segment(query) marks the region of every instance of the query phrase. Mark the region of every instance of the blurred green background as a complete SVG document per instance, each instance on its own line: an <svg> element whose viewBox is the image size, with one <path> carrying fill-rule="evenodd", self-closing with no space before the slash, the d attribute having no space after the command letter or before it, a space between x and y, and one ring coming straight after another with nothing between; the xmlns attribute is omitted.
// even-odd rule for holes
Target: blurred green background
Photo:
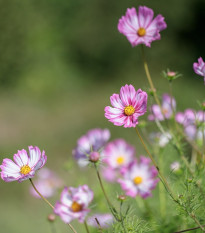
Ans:
<svg viewBox="0 0 205 233"><path fill-rule="evenodd" d="M163 39L152 43L152 47L145 49L152 77L160 95L169 91L168 84L161 74L162 70L170 69L182 73L184 76L174 82L174 95L177 100L178 111L190 107L198 109L196 101L204 99L204 91L203 78L198 76L193 72L192 65L201 55L205 59L205 48L204 44L205 32L204 28L205 16L205 0L173 0L168 2L161 0L156 1L144 0L133 1L77 0L10 0L6 1L0 0L0 130L0 156L1 160L6 157L11 158L18 149L27 148L28 145L36 145L45 150L48 157L47 166L60 174L64 179L66 185L77 185L87 183L96 191L98 186L92 170L80 171L73 161L71 153L76 144L76 140L89 129L98 127L110 129L112 138L123 137L130 143L136 145L138 155L145 152L140 145L133 130L114 126L104 118L104 107L109 104L109 97L114 93L118 93L121 86L127 84L133 84L136 88L149 89L143 68L139 47L132 48L126 38L117 31L118 20L125 12L128 7L144 5L154 9L155 15L161 13L165 18L168 28L161 33ZM0 180L0 225L2 233L51 233L46 217L52 211L41 200L37 200L29 195L29 182L17 183L6 183ZM68 232L65 225L59 220L57 224L59 232ZM54 202L59 198L59 194L50 202ZM74 225L83 232L76 222ZM149 106L154 102L149 98Z"/></svg>

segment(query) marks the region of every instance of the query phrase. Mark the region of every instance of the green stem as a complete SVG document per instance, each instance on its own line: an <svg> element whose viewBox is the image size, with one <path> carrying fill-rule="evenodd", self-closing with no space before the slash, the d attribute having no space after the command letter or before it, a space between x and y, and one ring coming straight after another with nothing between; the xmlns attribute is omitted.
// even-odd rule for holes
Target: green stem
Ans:
<svg viewBox="0 0 205 233"><path fill-rule="evenodd" d="M127 232L124 225L124 217L122 215L122 207L123 201L121 201L120 204L120 214L121 224L124 230L124 233L128 233Z"/></svg>
<svg viewBox="0 0 205 233"><path fill-rule="evenodd" d="M95 218L95 220L99 228L98 229L100 233L103 233L102 228L97 218Z"/></svg>
<svg viewBox="0 0 205 233"><path fill-rule="evenodd" d="M31 178L29 178L29 182L30 181L32 186L33 186L34 189L41 198L53 209L54 209L54 206L40 193L35 186ZM78 233L77 232L72 225L68 223L68 225L74 233Z"/></svg>
<svg viewBox="0 0 205 233"><path fill-rule="evenodd" d="M86 233L90 233L88 227L87 223L88 222L84 221L84 225L86 230Z"/></svg>
<svg viewBox="0 0 205 233"><path fill-rule="evenodd" d="M142 50L142 57L145 71L149 84L154 96L154 98L156 102L160 107L161 109L161 105L159 100L156 94L156 90L152 81L152 80L149 70L147 62L145 56L144 47L143 45L141 46Z"/></svg>
<svg viewBox="0 0 205 233"><path fill-rule="evenodd" d="M201 228L199 227L193 227L195 228L191 228L179 231L173 233L181 233L190 231L195 230ZM202 227L205 227L205 225L202 225Z"/></svg>
<svg viewBox="0 0 205 233"><path fill-rule="evenodd" d="M156 162L151 154L148 149L146 145L143 140L143 139L140 134L137 128L137 126L135 129L138 136L144 148L151 160L156 169L157 169L160 179L164 185L166 189L172 198L175 200L174 196L170 187L166 179L162 173L161 172Z"/></svg>
<svg viewBox="0 0 205 233"><path fill-rule="evenodd" d="M105 191L102 181L101 177L97 168L96 164L94 164L94 165L97 175L100 185L104 195L107 202L110 207L114 207L113 206L110 201Z"/></svg>
<svg viewBox="0 0 205 233"><path fill-rule="evenodd" d="M166 198L163 188L163 184L161 183L159 183L159 196L160 206L160 210L162 218L164 218L166 213ZM163 162L161 154L159 157L159 165L162 170L163 170Z"/></svg>
<svg viewBox="0 0 205 233"><path fill-rule="evenodd" d="M105 198L107 202L111 212L117 221L119 221L121 220L117 217L118 213L117 215L117 210L115 208L112 204L107 195L104 188L100 174L95 163L94 164L94 165L96 172L100 185L101 188Z"/></svg>

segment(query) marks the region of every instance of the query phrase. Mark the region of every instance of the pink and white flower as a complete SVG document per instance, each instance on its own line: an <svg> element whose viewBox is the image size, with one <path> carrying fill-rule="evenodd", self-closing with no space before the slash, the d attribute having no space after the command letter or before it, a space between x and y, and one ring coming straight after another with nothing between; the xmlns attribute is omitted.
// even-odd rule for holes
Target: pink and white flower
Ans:
<svg viewBox="0 0 205 233"><path fill-rule="evenodd" d="M201 56L198 60L198 63L194 63L193 66L194 72L199 75L203 77L204 77L204 86L205 84L205 63L202 58Z"/></svg>
<svg viewBox="0 0 205 233"><path fill-rule="evenodd" d="M123 178L119 179L118 180L118 181L121 185L122 189L125 191L126 195L130 196L134 198L138 195L142 197L142 198L146 198L152 195L151 192L156 186L159 180L159 179L154 178L156 177L158 173L155 167L154 166L150 166L150 159L143 156L140 157L140 161L139 163L135 162L131 163L124 171L122 175L123 175Z"/></svg>
<svg viewBox="0 0 205 233"><path fill-rule="evenodd" d="M156 40L160 40L161 38L160 34L159 32L165 29L167 26L162 15L158 15L153 19L154 14L153 10L145 6L139 6L138 13L137 13L135 8L134 7L130 9L128 8L126 12L126 15L124 16L119 20L118 27L119 32L125 35L133 47L138 45L139 44L144 44L149 47L151 47L151 42Z"/></svg>
<svg viewBox="0 0 205 233"><path fill-rule="evenodd" d="M164 94L162 98L162 107L161 105L162 111L161 110L159 105L155 105L157 104L151 106L151 113L148 117L149 120L152 121L156 119L156 120L163 121L165 116L166 119L172 118L171 117L173 114L173 108L175 111L176 107L176 102L174 98L170 99L172 98L167 94Z"/></svg>
<svg viewBox="0 0 205 233"><path fill-rule="evenodd" d="M146 111L147 107L147 93L139 89L136 92L135 89L132 85L129 85L125 84L127 85L121 87L120 92L120 94L113 94L110 98L111 103L113 107L109 106L105 107L105 117L116 126L120 126L124 125L125 128L130 127L135 127L138 123L138 117L144 115Z"/></svg>
<svg viewBox="0 0 205 233"><path fill-rule="evenodd" d="M110 226L113 222L114 220L112 215L108 213L106 214L101 214L97 213L99 214L95 214L90 217L89 217L87 221L88 225L98 228L99 228L98 223L97 225L96 219L97 219L101 227L105 229L106 228L110 227Z"/></svg>
<svg viewBox="0 0 205 233"><path fill-rule="evenodd" d="M75 149L72 152L72 153L74 157L77 161L80 166L86 166L92 158L96 158L97 152L99 156L99 152L98 151L103 148L109 139L110 137L110 131L107 129L101 129L97 128L95 129L89 130L85 135L81 136L81 138L77 141L77 145ZM91 159L90 157L91 155Z"/></svg>
<svg viewBox="0 0 205 233"><path fill-rule="evenodd" d="M205 113L202 111L198 111L198 112L192 109L187 109L183 112L185 113L181 112L180 112L176 114L175 118L178 123L183 125L184 127L184 131L187 136L191 139L195 139L197 131L197 125L201 124L204 121L205 117Z"/></svg>
<svg viewBox="0 0 205 233"><path fill-rule="evenodd" d="M37 176L37 180L35 180L35 185L38 191L46 198L52 197L56 192L58 188L62 187L63 183L62 181L54 172L47 168L43 168L38 172ZM33 188L31 185L30 190L30 192L34 197L39 198L41 198L40 197Z"/></svg>
<svg viewBox="0 0 205 233"><path fill-rule="evenodd" d="M35 172L45 165L45 164L47 160L47 156L45 155L45 151L41 152L39 148L37 147L29 146L29 155L28 155L26 150L22 149L23 150L18 150L18 154L14 154L13 158L15 162L7 158L3 160L1 167L0 165L1 171L1 178L6 182L16 181L21 182L30 178L34 178Z"/></svg>
<svg viewBox="0 0 205 233"><path fill-rule="evenodd" d="M61 199L55 204L54 211L55 214L60 216L61 219L66 223L70 223L73 219L78 219L79 222L83 223L85 219L85 218L90 211L88 207L91 202L93 199L93 191L86 185L82 185L84 186L79 186L78 188L70 187L65 187L61 194Z"/></svg>
<svg viewBox="0 0 205 233"><path fill-rule="evenodd" d="M102 170L104 178L108 181L111 182L115 181L117 177L119 174L121 168L129 165L134 159L135 152L135 148L122 139L117 139L107 144L103 151L103 162L109 167L106 167Z"/></svg>

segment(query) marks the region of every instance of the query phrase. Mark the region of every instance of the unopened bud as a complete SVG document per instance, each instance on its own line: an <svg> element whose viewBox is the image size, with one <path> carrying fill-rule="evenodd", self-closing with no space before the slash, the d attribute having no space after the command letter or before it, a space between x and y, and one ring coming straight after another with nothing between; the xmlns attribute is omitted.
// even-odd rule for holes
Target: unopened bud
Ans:
<svg viewBox="0 0 205 233"><path fill-rule="evenodd" d="M90 155L89 160L94 163L97 163L99 161L100 157L100 156L99 152L91 152Z"/></svg>
<svg viewBox="0 0 205 233"><path fill-rule="evenodd" d="M125 201L126 200L126 196L124 195L120 195L117 197L119 201Z"/></svg>
<svg viewBox="0 0 205 233"><path fill-rule="evenodd" d="M47 221L54 222L56 217L54 214L49 214L47 219L49 220Z"/></svg>

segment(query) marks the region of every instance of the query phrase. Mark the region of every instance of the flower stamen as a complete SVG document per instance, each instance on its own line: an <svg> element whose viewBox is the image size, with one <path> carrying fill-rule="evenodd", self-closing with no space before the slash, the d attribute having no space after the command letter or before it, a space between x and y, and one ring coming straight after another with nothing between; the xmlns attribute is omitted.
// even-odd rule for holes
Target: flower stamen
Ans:
<svg viewBox="0 0 205 233"><path fill-rule="evenodd" d="M124 113L128 116L133 115L135 111L135 108L131 105L129 105L124 108Z"/></svg>
<svg viewBox="0 0 205 233"><path fill-rule="evenodd" d="M82 210L83 209L82 205L81 205L78 203L74 201L71 206L72 211L74 212L78 212Z"/></svg>
<svg viewBox="0 0 205 233"><path fill-rule="evenodd" d="M23 165L25 166L22 166L20 170L21 174L26 175L31 171L31 168L27 165Z"/></svg>
<svg viewBox="0 0 205 233"><path fill-rule="evenodd" d="M119 156L116 161L117 161L118 164L121 165L123 164L125 159L124 158L123 156Z"/></svg>
<svg viewBox="0 0 205 233"><path fill-rule="evenodd" d="M139 28L137 32L137 35L141 37L145 35L146 33L146 32L145 28Z"/></svg>
<svg viewBox="0 0 205 233"><path fill-rule="evenodd" d="M133 182L137 185L141 184L143 180L142 177L138 176L136 176L133 180Z"/></svg>

